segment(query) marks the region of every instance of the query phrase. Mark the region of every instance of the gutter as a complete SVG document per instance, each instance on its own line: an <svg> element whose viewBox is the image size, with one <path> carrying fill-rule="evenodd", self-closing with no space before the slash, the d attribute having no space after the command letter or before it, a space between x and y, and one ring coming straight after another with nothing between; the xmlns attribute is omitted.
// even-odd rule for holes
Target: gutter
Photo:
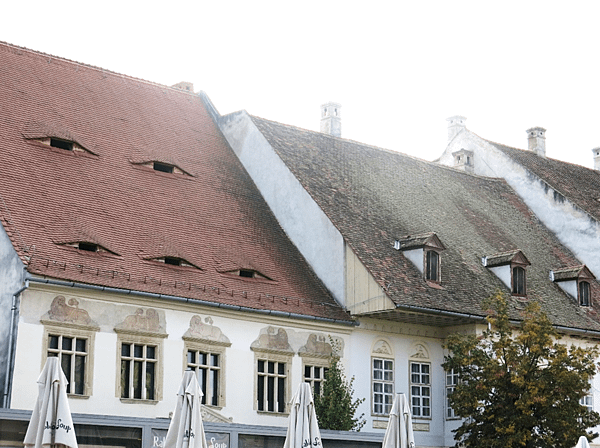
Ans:
<svg viewBox="0 0 600 448"><path fill-rule="evenodd" d="M220 303L171 295L152 293L129 289L107 287L75 282L28 276L26 280L36 283L48 284L60 286L92 290L111 293L128 295L186 303L228 310L245 312L279 317L330 323L349 326L356 326L359 324L354 321L346 321L321 317L304 315L293 313L264 309L256 309L248 307Z"/></svg>
<svg viewBox="0 0 600 448"><path fill-rule="evenodd" d="M26 290L29 286L29 281L26 276L24 285L12 295L11 317L10 324L8 346L8 352L5 376L4 393L1 407L6 408L10 408L10 401L13 379L13 370L16 347L17 333L18 327L15 322L18 318L19 304L18 300L22 292Z"/></svg>
<svg viewBox="0 0 600 448"><path fill-rule="evenodd" d="M395 309L403 309L429 314L435 314L452 317L458 317L475 320L485 320L486 316L464 313L431 309L410 305L396 305ZM553 328L560 332L578 335L583 335L596 338L600 338L600 331L596 330L582 329L574 327L570 327L559 325L553 325ZM510 323L516 326L520 325L522 321L512 320L511 318Z"/></svg>

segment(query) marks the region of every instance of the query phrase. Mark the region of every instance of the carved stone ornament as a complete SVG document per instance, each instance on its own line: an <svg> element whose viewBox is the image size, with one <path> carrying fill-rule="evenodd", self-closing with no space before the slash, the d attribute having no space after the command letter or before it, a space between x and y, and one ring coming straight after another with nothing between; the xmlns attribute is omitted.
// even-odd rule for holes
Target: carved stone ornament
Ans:
<svg viewBox="0 0 600 448"><path fill-rule="evenodd" d="M222 423L231 423L234 419L231 417L227 418L215 410L203 405L202 404L201 409L202 420L205 422Z"/></svg>
<svg viewBox="0 0 600 448"><path fill-rule="evenodd" d="M388 355L392 356L392 351L390 346L387 342L382 340L378 340L375 344L373 349L373 353L378 354Z"/></svg>
<svg viewBox="0 0 600 448"><path fill-rule="evenodd" d="M130 331L146 333L163 333L165 332L163 328L160 324L160 319L158 311L152 308L138 308L134 314L129 315L119 324L115 328L115 330Z"/></svg>
<svg viewBox="0 0 600 448"><path fill-rule="evenodd" d="M333 350L331 345L328 341L328 337L324 335L320 334L316 334L312 333L308 337L306 344L300 348L298 353L305 356L328 357L332 355Z"/></svg>
<svg viewBox="0 0 600 448"><path fill-rule="evenodd" d="M282 328L278 328L271 326L261 329L259 336L251 345L252 349L268 350L284 352L294 352L289 343L287 332Z"/></svg>
<svg viewBox="0 0 600 448"><path fill-rule="evenodd" d="M88 311L79 307L79 301L74 298L69 299L68 304L64 296L60 295L54 298L46 315L41 319L52 321L72 324L89 327L97 327L97 325L90 317Z"/></svg>
<svg viewBox="0 0 600 448"><path fill-rule="evenodd" d="M424 345L420 344L416 344L414 347L415 352L414 353L411 357L412 358L425 359L429 359L429 356L428 351Z"/></svg>
<svg viewBox="0 0 600 448"><path fill-rule="evenodd" d="M195 315L191 318L189 327L183 337L190 339L204 340L226 344L230 344L230 340L222 333L221 329L213 325L213 321L210 316L205 318L203 323L201 316Z"/></svg>

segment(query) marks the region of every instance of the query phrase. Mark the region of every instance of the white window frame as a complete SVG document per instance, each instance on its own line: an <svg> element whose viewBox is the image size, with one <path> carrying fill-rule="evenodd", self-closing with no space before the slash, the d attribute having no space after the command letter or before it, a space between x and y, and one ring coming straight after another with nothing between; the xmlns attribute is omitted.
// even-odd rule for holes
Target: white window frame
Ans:
<svg viewBox="0 0 600 448"><path fill-rule="evenodd" d="M414 419L431 419L432 411L432 398L431 393L432 389L431 382L431 363L411 360L409 363L410 387L411 403L411 411ZM419 366L418 371L413 370L413 366ZM425 366L427 371L428 372L423 372Z"/></svg>
<svg viewBox="0 0 600 448"><path fill-rule="evenodd" d="M206 369L207 373L207 380L210 376L209 371L216 371L218 378L216 387L217 391L216 397L214 396L214 386L211 381L207 381L213 386L208 388L209 384L203 384L202 378L198 375L198 380L203 392L203 405L219 409L225 407L226 403L226 348L230 346L230 343L211 341L205 340L199 341L193 338L184 337L185 342L184 353L184 370L191 367L199 375L201 370ZM198 361L190 363L188 356L189 351L197 353L202 353L206 354L208 359L213 355L218 355L218 366L202 364Z"/></svg>
<svg viewBox="0 0 600 448"><path fill-rule="evenodd" d="M449 402L449 395L454 391L460 380L459 378L459 374L454 372L454 369L445 372L446 382L446 394L445 398L446 406L446 411L445 416L447 420L460 418L456 415Z"/></svg>
<svg viewBox="0 0 600 448"><path fill-rule="evenodd" d="M330 367L330 362L328 358L320 358L303 356L302 359L303 363L302 368L303 382L310 384L313 395L319 394L323 394L323 387L325 380L325 373ZM310 369L310 373L307 377L307 369ZM319 372L319 374L315 376L315 370ZM319 387L315 387L317 383Z"/></svg>
<svg viewBox="0 0 600 448"><path fill-rule="evenodd" d="M49 339L51 335L58 336L61 338L67 337L77 339L86 339L86 344L85 361L83 379L83 393L74 393L72 387L78 387L72 376L73 374L74 363L73 362L71 372L64 372L69 381L69 385L67 391L69 397L76 398L89 398L93 393L94 348L95 346L95 334L98 328L66 323L61 323L53 321L43 320L44 328L43 352L42 361L42 368L51 352L60 355L67 353L71 356L77 356L77 350L63 350L61 346L56 349L52 349L49 344ZM60 362L62 368L62 359L59 355Z"/></svg>
<svg viewBox="0 0 600 448"><path fill-rule="evenodd" d="M254 380L254 409L258 412L273 415L288 415L291 398L291 368L293 353L262 350L253 349L255 353ZM272 403L268 400L269 394L269 378L273 378L273 395L274 399ZM268 370L269 363L274 363L274 372L270 373ZM264 371L258 371L261 364L265 366ZM284 395L280 402L278 395L280 392ZM283 372L279 372L279 365L283 365ZM261 383L263 384L262 391L260 395ZM283 386L280 382L279 379L283 379ZM262 410L260 405L262 402Z"/></svg>

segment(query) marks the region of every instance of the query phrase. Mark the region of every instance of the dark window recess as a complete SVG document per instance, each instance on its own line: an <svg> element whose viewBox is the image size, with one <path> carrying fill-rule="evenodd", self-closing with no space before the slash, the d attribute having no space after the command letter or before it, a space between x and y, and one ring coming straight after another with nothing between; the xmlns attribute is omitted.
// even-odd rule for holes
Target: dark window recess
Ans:
<svg viewBox="0 0 600 448"><path fill-rule="evenodd" d="M79 242L78 247L81 250L93 252L97 252L98 250L98 245L93 243L85 242Z"/></svg>
<svg viewBox="0 0 600 448"><path fill-rule="evenodd" d="M177 258L173 257L165 257L164 261L166 265L167 264L171 265L180 266L181 264L181 260Z"/></svg>
<svg viewBox="0 0 600 448"><path fill-rule="evenodd" d="M252 278L254 277L254 271L250 270L245 270L241 269L239 272L239 276L241 277Z"/></svg>
<svg viewBox="0 0 600 448"><path fill-rule="evenodd" d="M514 267L512 273L512 293L515 295L526 296L526 272L524 268L520 267Z"/></svg>
<svg viewBox="0 0 600 448"><path fill-rule="evenodd" d="M174 166L159 162L154 162L153 165L153 169L157 171L168 173L173 173Z"/></svg>
<svg viewBox="0 0 600 448"><path fill-rule="evenodd" d="M587 282L583 281L579 283L579 302L580 306L590 306L590 284Z"/></svg>
<svg viewBox="0 0 600 448"><path fill-rule="evenodd" d="M73 143L68 141L58 139L54 138L50 138L50 146L66 150L72 151L73 149Z"/></svg>

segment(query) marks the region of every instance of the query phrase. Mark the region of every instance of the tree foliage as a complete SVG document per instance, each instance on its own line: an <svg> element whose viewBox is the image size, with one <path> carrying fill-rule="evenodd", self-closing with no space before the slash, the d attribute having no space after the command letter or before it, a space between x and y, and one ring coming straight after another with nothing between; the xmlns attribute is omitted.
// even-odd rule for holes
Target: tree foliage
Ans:
<svg viewBox="0 0 600 448"><path fill-rule="evenodd" d="M361 403L364 402L364 398L352 400L354 392L353 388L354 376L349 381L347 380L340 362L339 351L339 344L330 338L330 342L333 348L329 367L324 376L324 380L321 394L315 394L314 401L317 418L320 429L324 429L350 431L350 430L359 432L366 422L363 418L364 414L355 417L356 412Z"/></svg>
<svg viewBox="0 0 600 448"><path fill-rule="evenodd" d="M481 336L469 335L451 335L446 346L450 354L445 357L444 370L459 373L460 381L448 400L456 415L464 419L462 424L455 432L456 446L497 448L536 448L540 447L569 448L575 446L580 436L584 435L590 440L598 435L587 431L600 423L600 415L580 404L580 399L588 393L590 382L597 370L595 360L598 354L597 347L567 346L558 342L559 337L547 316L540 309L537 303L530 303L523 313L521 325L518 331L509 320L507 299L500 292L490 299L490 313L488 317L488 328Z"/></svg>

